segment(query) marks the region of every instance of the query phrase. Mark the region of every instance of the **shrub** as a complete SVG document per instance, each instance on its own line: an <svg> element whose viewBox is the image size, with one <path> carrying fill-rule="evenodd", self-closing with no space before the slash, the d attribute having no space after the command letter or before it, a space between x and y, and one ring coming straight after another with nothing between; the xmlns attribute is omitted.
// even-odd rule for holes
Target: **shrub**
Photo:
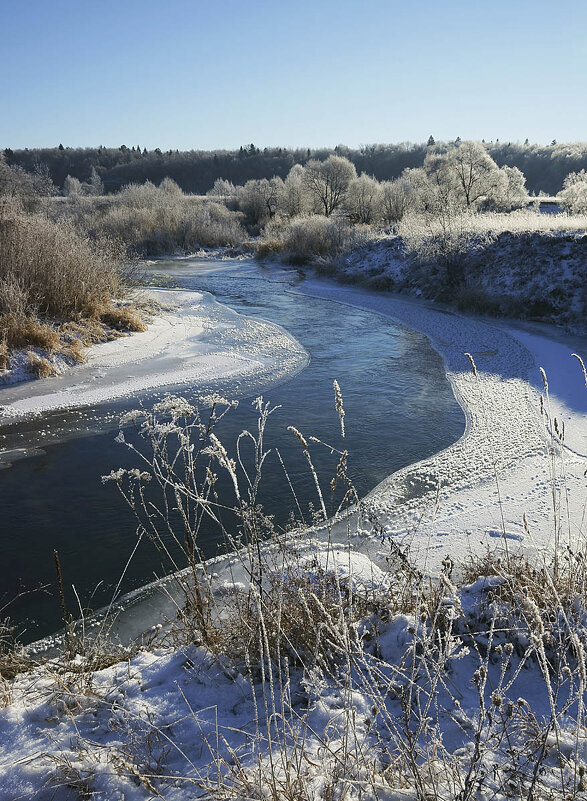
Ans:
<svg viewBox="0 0 587 801"><path fill-rule="evenodd" d="M146 255L157 255L170 254L176 251L190 252L202 247L231 247L243 245L246 235L241 223L242 215L228 210L222 202L206 201L183 194L174 182L168 181L157 187L149 182L142 185L128 185L117 194L106 198L80 198L76 204L68 206L66 213L80 230L89 231L98 236L115 238L124 242L128 250Z"/></svg>
<svg viewBox="0 0 587 801"><path fill-rule="evenodd" d="M21 317L27 311L37 312L45 316L67 319L82 316L92 316L94 310L122 294L124 285L122 279L124 253L119 244L107 239L93 240L75 230L72 224L65 221L56 223L42 216L24 214L13 207L4 212L0 220L0 311L14 313Z"/></svg>
<svg viewBox="0 0 587 801"><path fill-rule="evenodd" d="M294 264L304 264L317 259L328 261L362 243L365 229L357 226L353 227L343 218L333 217L314 216L296 218L285 224L279 221L267 226L257 248L258 255L265 255L269 252L281 252L285 261Z"/></svg>

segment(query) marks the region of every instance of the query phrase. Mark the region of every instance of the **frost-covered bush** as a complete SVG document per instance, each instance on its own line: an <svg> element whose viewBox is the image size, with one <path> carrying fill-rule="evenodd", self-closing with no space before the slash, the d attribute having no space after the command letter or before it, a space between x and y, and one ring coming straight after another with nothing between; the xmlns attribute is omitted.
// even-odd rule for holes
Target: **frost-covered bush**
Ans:
<svg viewBox="0 0 587 801"><path fill-rule="evenodd" d="M569 174L565 179L563 187L558 196L564 209L573 214L587 214L587 174L584 169L579 172Z"/></svg>
<svg viewBox="0 0 587 801"><path fill-rule="evenodd" d="M465 259L474 251L484 247L491 239L491 234L487 231L474 230L469 223L469 215L461 212L453 205L447 203L444 207L437 207L434 213L416 214L411 213L405 216L399 224L398 231L404 243L406 254L419 264L427 264L435 266L439 271L438 280L453 286L462 282Z"/></svg>
<svg viewBox="0 0 587 801"><path fill-rule="evenodd" d="M351 181L346 192L344 203L345 210L351 221L355 223L370 225L375 223L381 218L381 208L382 194L381 185L372 177L363 174Z"/></svg>
<svg viewBox="0 0 587 801"><path fill-rule="evenodd" d="M124 187L120 192L105 199L79 198L75 205L70 206L65 210L82 230L115 237L123 241L128 248L145 255L171 253L177 250L192 251L200 247L219 247L241 245L245 238L240 215L227 209L224 203L204 200L184 194L174 181L166 178L158 188L149 182L141 185L134 184Z"/></svg>
<svg viewBox="0 0 587 801"><path fill-rule="evenodd" d="M267 226L258 244L259 255L266 255L271 252L280 252L288 263L302 264L317 260L328 261L360 244L364 239L364 231L360 227L352 226L343 218L330 218L316 215L309 217L300 217L284 223L280 221L272 225Z"/></svg>
<svg viewBox="0 0 587 801"><path fill-rule="evenodd" d="M390 225L400 222L412 207L414 203L414 188L409 180L405 176L393 181L386 181L381 184L381 216L384 222Z"/></svg>

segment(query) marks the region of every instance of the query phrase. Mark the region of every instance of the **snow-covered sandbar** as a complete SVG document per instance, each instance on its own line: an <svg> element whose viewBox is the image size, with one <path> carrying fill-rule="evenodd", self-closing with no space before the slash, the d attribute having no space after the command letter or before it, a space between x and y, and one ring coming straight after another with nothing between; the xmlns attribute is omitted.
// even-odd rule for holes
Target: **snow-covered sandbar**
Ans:
<svg viewBox="0 0 587 801"><path fill-rule="evenodd" d="M384 314L414 330L424 333L444 359L447 374L467 419L465 434L454 444L442 452L393 474L367 495L366 502L390 537L409 546L411 555L422 568L436 572L448 555L455 562L501 548L547 551L554 546L556 529L560 547L574 547L585 526L587 498L585 472L587 468L587 387L579 360L571 354L576 351L585 360L587 349L585 339L558 336L553 328L549 336L505 323L472 318L424 303L312 279L303 284L300 291ZM368 550L376 564L389 553L389 545L378 548L363 530L364 544L354 543L358 550ZM564 431L564 447L549 448L557 438L554 419L560 432ZM544 369L548 383L547 395L540 369ZM478 371L475 375L466 352L471 355ZM395 426L395 420L386 420L381 424Z"/></svg>
<svg viewBox="0 0 587 801"><path fill-rule="evenodd" d="M161 303L162 309L145 331L94 346L88 351L87 361L58 376L0 387L0 420L2 424L52 411L100 404L137 393L177 385L204 387L211 381L230 380L234 395L252 393L264 385L282 380L300 370L307 364L309 356L297 340L277 325L243 316L216 301L209 293L189 291L151 289L142 291L143 297Z"/></svg>

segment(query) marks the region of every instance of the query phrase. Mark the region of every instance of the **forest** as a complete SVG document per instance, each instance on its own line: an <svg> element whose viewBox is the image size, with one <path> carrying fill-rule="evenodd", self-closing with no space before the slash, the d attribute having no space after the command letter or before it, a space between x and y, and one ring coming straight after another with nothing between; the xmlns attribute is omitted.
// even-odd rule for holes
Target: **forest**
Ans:
<svg viewBox="0 0 587 801"><path fill-rule="evenodd" d="M342 156L351 161L359 174L365 173L381 181L397 179L405 169L421 167L430 152L447 152L461 141L459 137L451 142L436 142L431 135L425 143L370 144L354 149L341 145L316 149L276 147L259 148L252 143L244 145L237 150L187 151L153 149L149 151L141 145L75 148L61 145L51 148L18 149L4 148L4 159L9 166L22 168L30 173L40 172L48 175L61 193L68 175L86 184L99 179L107 193L118 191L122 186L130 183L159 182L166 177L172 178L185 193L205 194L219 177L235 184L243 184L249 180L269 179L275 176L284 179L295 164L305 165L309 160L323 161L331 155ZM560 191L567 174L587 169L587 142L558 143L554 140L548 145L500 141L482 143L498 167L516 167L525 175L528 193L554 195Z"/></svg>

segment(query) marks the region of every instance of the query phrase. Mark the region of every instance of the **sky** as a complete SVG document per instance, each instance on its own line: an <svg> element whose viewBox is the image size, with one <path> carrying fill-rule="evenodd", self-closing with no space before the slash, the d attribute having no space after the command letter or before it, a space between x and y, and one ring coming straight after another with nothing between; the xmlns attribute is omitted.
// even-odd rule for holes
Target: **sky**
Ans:
<svg viewBox="0 0 587 801"><path fill-rule="evenodd" d="M312 147L412 141L474 139L538 142L587 140L587 2L583 0L438 0L364 0L360 2L325 0L215 0L0 0L0 147L127 146L168 149L233 149L252 142L258 147Z"/></svg>

